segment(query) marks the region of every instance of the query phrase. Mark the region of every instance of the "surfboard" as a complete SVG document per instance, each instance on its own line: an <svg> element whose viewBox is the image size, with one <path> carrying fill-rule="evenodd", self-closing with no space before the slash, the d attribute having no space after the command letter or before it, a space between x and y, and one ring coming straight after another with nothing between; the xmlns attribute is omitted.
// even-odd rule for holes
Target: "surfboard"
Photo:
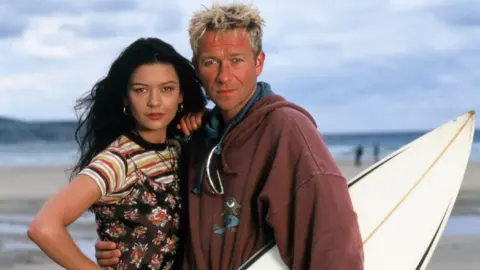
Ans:
<svg viewBox="0 0 480 270"><path fill-rule="evenodd" d="M469 111L427 133L387 156L363 171L349 181L349 190L358 218L364 245L365 259L365 270L424 270L429 262L447 223L458 195L464 176L470 155L475 128L475 111ZM277 246L272 241L238 269L259 270L282 270L288 268L281 258Z"/></svg>

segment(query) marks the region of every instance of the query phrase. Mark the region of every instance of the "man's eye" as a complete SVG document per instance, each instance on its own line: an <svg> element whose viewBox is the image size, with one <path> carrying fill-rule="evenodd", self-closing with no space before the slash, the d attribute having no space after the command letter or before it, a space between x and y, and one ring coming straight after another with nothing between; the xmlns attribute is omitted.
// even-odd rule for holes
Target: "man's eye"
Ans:
<svg viewBox="0 0 480 270"><path fill-rule="evenodd" d="M204 62L204 66L209 66L215 63L215 61L213 60L208 60Z"/></svg>
<svg viewBox="0 0 480 270"><path fill-rule="evenodd" d="M233 63L237 63L242 61L242 59L238 58L233 58L232 61Z"/></svg>

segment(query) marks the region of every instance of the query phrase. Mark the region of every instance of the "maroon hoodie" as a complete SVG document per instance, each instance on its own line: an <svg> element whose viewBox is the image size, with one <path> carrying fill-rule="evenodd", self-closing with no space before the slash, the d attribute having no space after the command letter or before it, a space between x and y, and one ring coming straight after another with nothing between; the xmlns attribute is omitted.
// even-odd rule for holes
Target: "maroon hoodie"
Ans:
<svg viewBox="0 0 480 270"><path fill-rule="evenodd" d="M186 238L184 269L215 270L236 269L270 241L275 240L283 260L292 269L345 270L363 270L363 245L356 216L348 191L347 183L329 152L310 114L300 107L288 102L280 96L272 95L263 98L254 105L247 115L225 138L219 161L209 165L212 178L217 179L217 168L223 185L224 195L213 195L205 173L200 194L191 192L197 185L201 168L208 154L202 145L202 139L194 136L186 153L189 159L188 182L188 234Z"/></svg>

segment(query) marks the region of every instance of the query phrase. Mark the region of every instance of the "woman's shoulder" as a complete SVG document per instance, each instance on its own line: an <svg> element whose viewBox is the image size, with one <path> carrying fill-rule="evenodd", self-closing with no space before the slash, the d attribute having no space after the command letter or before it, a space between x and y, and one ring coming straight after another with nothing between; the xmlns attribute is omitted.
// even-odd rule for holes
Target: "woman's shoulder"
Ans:
<svg viewBox="0 0 480 270"><path fill-rule="evenodd" d="M109 145L102 151L98 153L98 155L109 154L113 153L120 156L124 159L128 158L127 157L128 152L133 148L137 147L128 137L124 135L121 135L118 137Z"/></svg>
<svg viewBox="0 0 480 270"><path fill-rule="evenodd" d="M171 138L173 139L169 139L167 143L168 147L172 148L178 154L180 154L182 150L182 149L186 143L184 140L177 138Z"/></svg>

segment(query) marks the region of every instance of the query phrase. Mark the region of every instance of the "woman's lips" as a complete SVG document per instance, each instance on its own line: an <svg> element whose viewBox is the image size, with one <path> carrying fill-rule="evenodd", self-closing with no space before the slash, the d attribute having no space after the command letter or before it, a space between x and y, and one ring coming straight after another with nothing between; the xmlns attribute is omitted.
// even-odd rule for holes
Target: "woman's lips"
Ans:
<svg viewBox="0 0 480 270"><path fill-rule="evenodd" d="M157 120L161 119L164 115L163 113L151 113L147 115L149 119L150 118L152 120Z"/></svg>

